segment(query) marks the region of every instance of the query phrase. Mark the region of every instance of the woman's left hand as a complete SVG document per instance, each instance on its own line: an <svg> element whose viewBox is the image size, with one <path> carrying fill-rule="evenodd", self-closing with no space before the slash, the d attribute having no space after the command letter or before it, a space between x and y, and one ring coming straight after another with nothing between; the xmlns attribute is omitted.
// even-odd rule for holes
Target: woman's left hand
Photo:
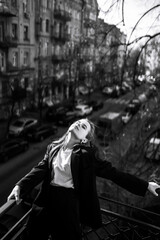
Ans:
<svg viewBox="0 0 160 240"><path fill-rule="evenodd" d="M158 193L155 191L159 188L160 190L160 185L156 184L158 183L153 182L149 182L148 185L148 190L153 194L156 196L158 196Z"/></svg>

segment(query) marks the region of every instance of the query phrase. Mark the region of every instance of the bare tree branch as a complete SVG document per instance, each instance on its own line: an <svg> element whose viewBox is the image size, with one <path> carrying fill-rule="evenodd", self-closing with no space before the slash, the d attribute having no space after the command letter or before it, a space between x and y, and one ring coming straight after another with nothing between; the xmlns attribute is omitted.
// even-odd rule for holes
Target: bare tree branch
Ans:
<svg viewBox="0 0 160 240"><path fill-rule="evenodd" d="M138 55L137 56L134 68L133 75L133 81L135 81L136 72L137 66L138 61L141 54L143 50L147 45L149 41L150 41L154 38L160 35L160 31L159 33L157 33L153 35L152 36L148 35L149 38L141 48L141 50L140 50Z"/></svg>
<svg viewBox="0 0 160 240"><path fill-rule="evenodd" d="M159 4L155 6L146 11L140 18L137 22L133 28L133 29L130 35L128 42L130 41L132 35L140 21L150 12L154 9L160 7L160 4Z"/></svg>

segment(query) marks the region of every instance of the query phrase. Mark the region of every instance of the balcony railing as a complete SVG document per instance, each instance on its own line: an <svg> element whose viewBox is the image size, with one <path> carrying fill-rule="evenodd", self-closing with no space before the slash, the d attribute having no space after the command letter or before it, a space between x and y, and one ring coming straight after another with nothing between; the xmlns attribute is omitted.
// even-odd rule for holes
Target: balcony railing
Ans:
<svg viewBox="0 0 160 240"><path fill-rule="evenodd" d="M6 1L0 2L0 16L7 17L12 17L16 16L17 11L16 8L15 8L9 4L9 2L5 0Z"/></svg>
<svg viewBox="0 0 160 240"><path fill-rule="evenodd" d="M71 13L68 12L64 10L59 9L55 9L54 12L54 17L58 19L66 22L71 20Z"/></svg>
<svg viewBox="0 0 160 240"><path fill-rule="evenodd" d="M102 227L96 230L83 226L83 240L160 240L160 215L143 209L138 208L108 199L107 198L99 197L101 203L104 202L104 203L116 205L120 209L125 208L127 212L136 212L143 220L139 218L136 218L127 214L123 214L113 211L107 209L101 208L103 223ZM21 240L25 235L25 224L28 217L31 212L31 204L26 202L21 201L20 205L16 205L15 200L11 200L3 205L0 209L0 240ZM157 224L153 223L155 219Z"/></svg>
<svg viewBox="0 0 160 240"><path fill-rule="evenodd" d="M13 38L10 36L5 36L4 39L0 39L0 48L6 48L17 47L18 41L18 39L17 38Z"/></svg>
<svg viewBox="0 0 160 240"><path fill-rule="evenodd" d="M59 33L55 32L54 31L51 35L51 38L55 40L56 41L65 43L65 42L70 40L71 37L70 34L69 34L65 32L64 33L60 35Z"/></svg>
<svg viewBox="0 0 160 240"><path fill-rule="evenodd" d="M61 54L53 54L52 57L52 62L55 63L64 62L68 61L68 59L65 55Z"/></svg>

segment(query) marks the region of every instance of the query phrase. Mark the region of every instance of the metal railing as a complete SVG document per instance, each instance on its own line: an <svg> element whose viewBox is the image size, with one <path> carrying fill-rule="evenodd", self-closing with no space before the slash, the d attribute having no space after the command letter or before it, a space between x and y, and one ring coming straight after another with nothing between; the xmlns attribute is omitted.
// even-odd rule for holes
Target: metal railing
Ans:
<svg viewBox="0 0 160 240"><path fill-rule="evenodd" d="M160 240L160 215L143 209L138 208L128 205L109 199L103 197L99 197L100 201L118 206L121 213L121 208L125 208L129 214L126 215L112 211L102 208L101 209L103 223L101 228L95 230L90 228L86 226L83 226L83 240ZM31 212L31 204L26 202L21 201L20 205L16 205L15 200L11 200L3 205L0 209L0 240L20 240L24 239L26 226L25 224Z"/></svg>

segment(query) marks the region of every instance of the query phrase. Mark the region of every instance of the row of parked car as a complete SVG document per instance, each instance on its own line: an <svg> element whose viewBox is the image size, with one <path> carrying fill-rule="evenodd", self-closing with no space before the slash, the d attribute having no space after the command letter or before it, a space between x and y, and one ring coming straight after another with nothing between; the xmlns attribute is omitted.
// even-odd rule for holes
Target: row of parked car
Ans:
<svg viewBox="0 0 160 240"><path fill-rule="evenodd" d="M38 141L42 141L46 138L50 136L55 135L58 131L58 125L68 126L78 118L86 116L92 113L92 111L97 110L103 106L103 102L99 101L88 101L90 102L79 101L74 108L68 105L69 106L56 105L48 108L46 115L46 123L39 123L38 119L31 117L20 117L14 121L10 124L8 138L0 144L0 161L4 161L13 156L25 151L29 148L29 142Z"/></svg>
<svg viewBox="0 0 160 240"><path fill-rule="evenodd" d="M140 100L137 98L133 98L128 104L125 109L125 110L122 115L122 122L125 124L127 124L138 111L139 111L141 104Z"/></svg>
<svg viewBox="0 0 160 240"><path fill-rule="evenodd" d="M14 156L20 153L27 151L29 147L29 142L34 141L43 141L44 139L57 133L58 129L58 127L52 124L40 124L36 118L25 117L21 117L11 123L9 130L8 138L1 142L0 145L0 162L1 162L5 161Z"/></svg>
<svg viewBox="0 0 160 240"><path fill-rule="evenodd" d="M160 129L157 129L152 135L146 143L144 147L144 154L145 158L150 160L153 161L160 161Z"/></svg>
<svg viewBox="0 0 160 240"><path fill-rule="evenodd" d="M56 133L58 130L57 126L49 124L42 124L38 122L38 119L34 118L25 117L21 117L11 123L9 130L9 137L24 137L24 138L38 141L42 141L45 138Z"/></svg>
<svg viewBox="0 0 160 240"><path fill-rule="evenodd" d="M74 108L73 105L63 106L61 105L57 106L49 107L46 113L46 120L49 121L55 122L58 125L68 126L77 119L83 117L85 117L89 115L94 111L98 110L103 107L103 102L100 100L95 100L87 101L80 100L75 104Z"/></svg>
<svg viewBox="0 0 160 240"><path fill-rule="evenodd" d="M142 104L144 104L147 100L148 99L152 97L156 96L156 92L157 90L156 86L152 85L148 87L146 91L142 93L138 96L137 97L130 100L122 116L122 120L125 124L129 122L132 118L134 114L135 115L139 110Z"/></svg>

